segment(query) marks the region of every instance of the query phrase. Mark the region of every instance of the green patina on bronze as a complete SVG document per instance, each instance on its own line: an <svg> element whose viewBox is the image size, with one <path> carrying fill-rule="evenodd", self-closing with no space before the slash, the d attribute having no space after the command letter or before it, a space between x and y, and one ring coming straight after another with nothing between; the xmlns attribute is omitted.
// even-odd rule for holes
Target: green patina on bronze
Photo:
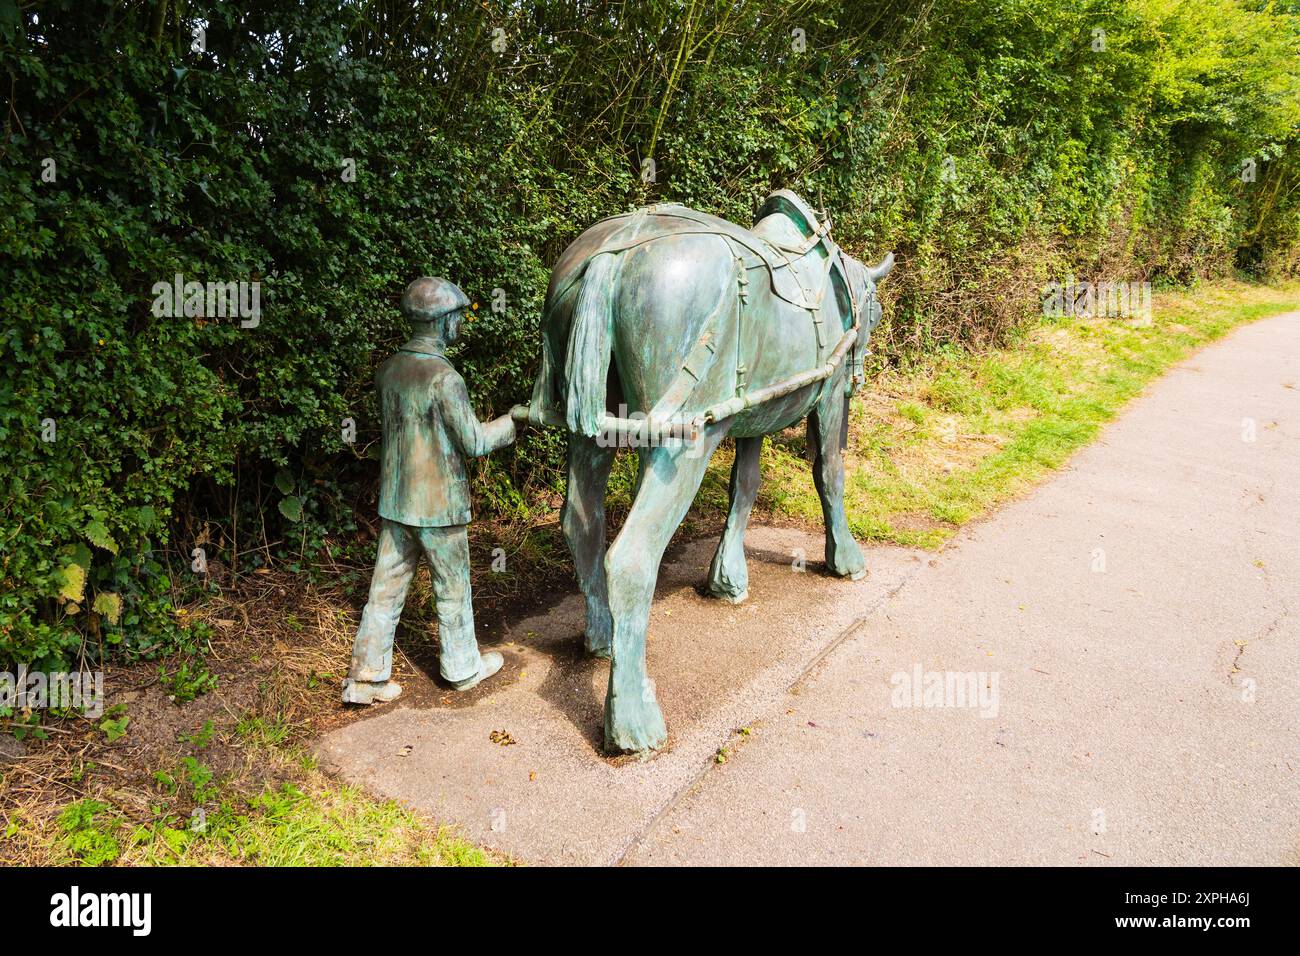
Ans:
<svg viewBox="0 0 1300 956"><path fill-rule="evenodd" d="M737 439L727 524L709 574L709 592L736 603L748 596L743 534L758 487L761 438L806 418L826 530L826 564L833 573L855 579L865 573L865 559L848 529L842 500L848 398L861 381L867 339L881 316L875 286L892 267L892 256L873 269L842 252L805 202L786 190L768 197L751 231L680 205L659 205L603 220L584 232L560 257L552 276L543 316L541 369L530 405L513 409L516 421L562 425L570 431L567 493L560 518L587 605L586 647L612 660L605 712L605 746L615 752L640 752L662 747L668 733L645 666L645 637L650 605L663 552L694 497L710 455L727 434ZM641 461L635 499L627 521L606 551L603 495L618 445L635 444Z"/></svg>
<svg viewBox="0 0 1300 956"><path fill-rule="evenodd" d="M412 577L422 558L430 565L439 629L441 676L457 688L466 690L501 667L501 654L479 654L475 637L471 598L467 528L471 513L465 459L485 455L514 441L515 425L508 415L484 425L476 417L463 380L445 356L445 346L456 338L468 300L458 286L440 279L422 278L408 286L401 305L413 324L414 336L380 367L377 377L383 428L379 512L383 522L370 594L355 641L350 674L342 692L345 702L362 703L393 699L400 691L390 679L394 633Z"/></svg>

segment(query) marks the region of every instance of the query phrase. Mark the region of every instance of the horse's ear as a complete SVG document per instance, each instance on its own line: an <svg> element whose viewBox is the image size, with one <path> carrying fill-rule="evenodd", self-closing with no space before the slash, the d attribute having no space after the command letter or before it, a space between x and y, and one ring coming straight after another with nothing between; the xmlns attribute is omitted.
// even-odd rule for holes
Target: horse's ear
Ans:
<svg viewBox="0 0 1300 956"><path fill-rule="evenodd" d="M894 254L891 251L881 262L879 265L873 267L867 266L867 274L874 283L878 283L882 280L889 274L893 267L895 260Z"/></svg>

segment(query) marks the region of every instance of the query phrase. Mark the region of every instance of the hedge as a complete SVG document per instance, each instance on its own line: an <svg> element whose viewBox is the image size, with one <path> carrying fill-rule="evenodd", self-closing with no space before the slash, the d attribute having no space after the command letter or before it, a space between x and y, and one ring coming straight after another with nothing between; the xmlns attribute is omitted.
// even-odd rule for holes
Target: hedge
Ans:
<svg viewBox="0 0 1300 956"><path fill-rule="evenodd" d="M200 548L210 565L244 570L276 559L300 567L331 530L350 531L373 502L377 429L371 382L377 363L405 334L396 304L404 284L421 273L452 277L478 304L456 357L485 416L527 396L537 357L537 320L550 262L592 220L648 202L677 200L744 223L771 189L793 188L830 213L840 242L863 257L898 252L875 360L887 364L933 348L994 343L1034 313L1043 283L1072 276L1178 283L1238 268L1264 277L1296 271L1300 30L1296 4L1217 0L961 0L756 2L541 3L107 0L0 1L0 62L9 79L0 200L1 365L0 658L41 668L161 653L186 637L170 607ZM533 435L477 473L480 515L535 508L561 485L559 438ZM183 282L257 285L260 315L207 318L157 301L178 275Z"/></svg>

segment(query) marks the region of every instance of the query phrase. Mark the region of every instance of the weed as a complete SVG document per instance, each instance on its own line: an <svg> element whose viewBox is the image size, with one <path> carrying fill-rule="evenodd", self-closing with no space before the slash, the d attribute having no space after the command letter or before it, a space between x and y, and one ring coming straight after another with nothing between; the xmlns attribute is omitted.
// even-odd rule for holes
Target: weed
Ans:
<svg viewBox="0 0 1300 956"><path fill-rule="evenodd" d="M108 804L92 799L84 799L68 805L59 815L57 822L60 833L59 844L66 862L92 866L102 865L116 861L122 852L115 834L120 826L119 820Z"/></svg>
<svg viewBox="0 0 1300 956"><path fill-rule="evenodd" d="M187 703L213 690L217 685L217 676L211 673L203 659L197 657L184 661L173 673L168 674L165 668L160 666L159 671L160 682L170 691L171 698L178 704Z"/></svg>
<svg viewBox="0 0 1300 956"><path fill-rule="evenodd" d="M213 738L215 734L215 725L211 719L205 721L204 725L199 731L194 734L179 734L179 742L188 743L200 749L206 748Z"/></svg>

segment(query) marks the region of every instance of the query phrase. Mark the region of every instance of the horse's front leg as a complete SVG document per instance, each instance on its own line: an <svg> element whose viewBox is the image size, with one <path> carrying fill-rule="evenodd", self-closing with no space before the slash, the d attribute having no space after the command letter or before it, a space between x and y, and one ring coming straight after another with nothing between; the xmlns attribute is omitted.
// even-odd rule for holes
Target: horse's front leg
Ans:
<svg viewBox="0 0 1300 956"><path fill-rule="evenodd" d="M748 575L743 541L749 518L760 484L759 462L763 439L762 435L736 439L735 457L730 480L730 505L725 529L712 562L708 584L709 593L733 604L739 604L748 597Z"/></svg>
<svg viewBox="0 0 1300 956"><path fill-rule="evenodd" d="M565 500L561 512L561 526L573 558L578 581L586 603L585 648L598 657L610 657L612 628L605 574L605 535L606 531L604 498L616 448L600 446L595 438L571 434L568 449L568 475Z"/></svg>
<svg viewBox="0 0 1300 956"><path fill-rule="evenodd" d="M608 552L605 564L613 626L613 654L605 711L605 745L611 752L641 752L661 747L667 738L666 726L646 669L646 632L650 608L663 552L694 498L711 455L730 423L706 428L694 446L656 446L643 451L637 494L627 519Z"/></svg>
<svg viewBox="0 0 1300 956"><path fill-rule="evenodd" d="M825 560L827 566L834 574L856 580L866 575L865 557L848 528L843 499L844 483L844 466L841 442L849 405L841 387L833 384L808 418L808 440L814 451L813 477L823 511L825 530Z"/></svg>

